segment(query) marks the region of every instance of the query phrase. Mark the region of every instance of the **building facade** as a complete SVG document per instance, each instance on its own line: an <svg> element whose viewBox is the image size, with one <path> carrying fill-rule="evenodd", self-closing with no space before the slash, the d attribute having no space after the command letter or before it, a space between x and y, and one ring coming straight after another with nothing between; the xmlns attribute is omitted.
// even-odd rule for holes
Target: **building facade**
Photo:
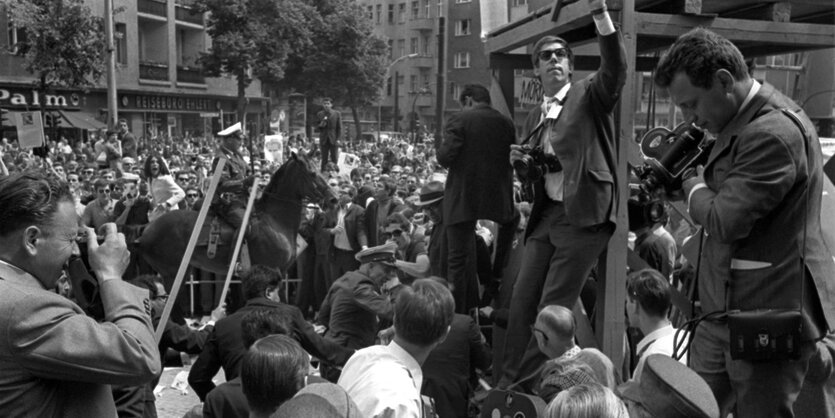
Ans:
<svg viewBox="0 0 835 418"><path fill-rule="evenodd" d="M207 52L212 42L206 31L204 16L193 12L185 0L114 0L114 39L116 50L116 77L118 116L127 120L134 135L150 137L165 135L177 137L209 134L237 120L237 88L234 78L205 78L196 64L201 52ZM103 125L107 115L106 80L104 76L95 86L83 89L60 89L44 92L33 89L34 77L22 68L22 58L16 55L14 45L25 34L10 21L7 13L0 14L0 107L11 110L38 110L42 101L49 112L65 115L65 123L81 125L84 120L92 122L90 126L76 126L82 128ZM267 121L268 100L262 96L260 83L256 80L247 89L247 132L262 132ZM86 4L96 16L104 16L104 1L86 0Z"/></svg>

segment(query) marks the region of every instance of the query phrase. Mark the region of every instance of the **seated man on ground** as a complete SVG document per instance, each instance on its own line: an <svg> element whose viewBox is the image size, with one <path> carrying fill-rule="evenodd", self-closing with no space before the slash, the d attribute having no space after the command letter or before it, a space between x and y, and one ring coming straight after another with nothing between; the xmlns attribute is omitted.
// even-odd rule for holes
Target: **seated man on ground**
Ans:
<svg viewBox="0 0 835 418"><path fill-rule="evenodd" d="M402 290L395 305L394 322L395 333L394 340L386 346L373 346L358 351L346 364L338 383L343 387L354 400L365 417L422 417L424 404L420 391L423 379L421 366L435 347L443 341L449 331L454 315L454 301L451 293L447 287L431 279L418 279L413 285Z"/></svg>
<svg viewBox="0 0 835 418"><path fill-rule="evenodd" d="M535 373L518 380L517 385L524 387L529 386L529 383L549 374L549 369L553 364L555 360L572 358L578 354L581 349L575 342L575 334L576 324L572 310L559 305L549 305L542 309L538 315L532 329L540 351L547 356L549 360L538 367Z"/></svg>

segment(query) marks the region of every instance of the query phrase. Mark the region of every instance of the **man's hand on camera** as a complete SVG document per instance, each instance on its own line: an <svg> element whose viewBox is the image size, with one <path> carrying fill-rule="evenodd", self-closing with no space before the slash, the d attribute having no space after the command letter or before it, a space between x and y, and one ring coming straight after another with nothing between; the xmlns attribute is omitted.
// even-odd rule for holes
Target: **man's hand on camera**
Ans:
<svg viewBox="0 0 835 418"><path fill-rule="evenodd" d="M510 162L512 166L516 161L521 160L524 156L525 155L522 151L522 145L518 145L514 144L509 147L511 148L510 155Z"/></svg>
<svg viewBox="0 0 835 418"><path fill-rule="evenodd" d="M90 227L85 228L87 233L88 257L90 266L100 284L108 280L121 279L128 266L130 259L130 253L127 249L124 235L117 232L117 227L115 223L106 223L101 228L104 232L104 242L99 246L96 237L96 232Z"/></svg>
<svg viewBox="0 0 835 418"><path fill-rule="evenodd" d="M682 176L683 180L683 188L685 193L685 197L689 197L690 193L697 185L701 184L705 184L704 177L704 168L701 164L694 168L689 168L684 172Z"/></svg>

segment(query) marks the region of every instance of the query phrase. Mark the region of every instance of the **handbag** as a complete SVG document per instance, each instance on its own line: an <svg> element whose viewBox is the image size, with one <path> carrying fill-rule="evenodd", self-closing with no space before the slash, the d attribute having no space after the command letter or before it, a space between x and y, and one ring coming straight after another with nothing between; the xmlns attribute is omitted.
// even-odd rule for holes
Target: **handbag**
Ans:
<svg viewBox="0 0 835 418"><path fill-rule="evenodd" d="M727 321L730 336L729 349L732 359L759 362L793 360L800 359L800 345L802 333L802 312L805 277L805 254L800 258L799 279L801 288L800 295L800 307L796 309L780 309L728 310L727 315ZM804 139L807 160L809 157L808 146L810 139L806 130L801 121L795 113L787 109L780 109L799 127ZM804 215L803 248L805 248L806 236L806 221L809 196L808 182L806 188L807 197L804 207Z"/></svg>
<svg viewBox="0 0 835 418"><path fill-rule="evenodd" d="M735 360L745 360L763 362L768 361L795 360L800 357L800 345L802 325L802 317L800 309L762 309L745 311L736 310L728 312L728 326L730 334L730 350L731 358Z"/></svg>
<svg viewBox="0 0 835 418"><path fill-rule="evenodd" d="M502 417L529 418L536 418L543 415L546 407L545 402L539 397L509 390L493 389L488 394L482 405L480 418Z"/></svg>

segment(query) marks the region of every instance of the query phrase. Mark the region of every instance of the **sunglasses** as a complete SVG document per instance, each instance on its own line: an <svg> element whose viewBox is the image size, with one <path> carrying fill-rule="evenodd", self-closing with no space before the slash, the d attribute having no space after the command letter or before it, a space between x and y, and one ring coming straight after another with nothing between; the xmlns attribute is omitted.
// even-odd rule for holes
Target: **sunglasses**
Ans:
<svg viewBox="0 0 835 418"><path fill-rule="evenodd" d="M86 175L90 175L94 174L94 171L92 170L84 170L82 173Z"/></svg>
<svg viewBox="0 0 835 418"><path fill-rule="evenodd" d="M549 61L552 56L556 55L557 59L559 60L568 58L568 52L566 48L559 48L552 50L544 50L540 51L537 55L540 61Z"/></svg>
<svg viewBox="0 0 835 418"><path fill-rule="evenodd" d="M108 194L112 191L108 189L100 189L96 191L101 194Z"/></svg>
<svg viewBox="0 0 835 418"><path fill-rule="evenodd" d="M186 194L186 197L191 198L197 198L198 196L198 194L193 193L190 193Z"/></svg>

